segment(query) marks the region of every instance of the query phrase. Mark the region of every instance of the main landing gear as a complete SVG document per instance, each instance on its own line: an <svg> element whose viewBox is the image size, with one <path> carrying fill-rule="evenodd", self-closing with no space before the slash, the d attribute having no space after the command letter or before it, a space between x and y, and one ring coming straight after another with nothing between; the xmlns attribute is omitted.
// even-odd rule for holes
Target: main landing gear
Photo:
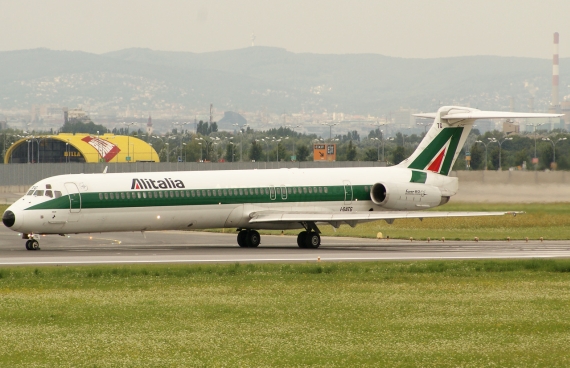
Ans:
<svg viewBox="0 0 570 368"><path fill-rule="evenodd" d="M301 223L306 230L299 233L297 239L297 243L300 248L312 248L314 249L319 248L320 244L321 244L320 231L314 222L303 222Z"/></svg>
<svg viewBox="0 0 570 368"><path fill-rule="evenodd" d="M25 246L27 250L40 250L39 243L37 240L33 239L29 239L28 241L27 239Z"/></svg>
<svg viewBox="0 0 570 368"><path fill-rule="evenodd" d="M241 247L249 247L254 248L259 246L260 242L260 234L255 230L254 230L245 229L238 232L237 239L238 245Z"/></svg>
<svg viewBox="0 0 570 368"><path fill-rule="evenodd" d="M321 243L320 231L314 222L310 222L301 222L301 225L306 229L298 234L297 241L297 245L301 248L317 249ZM240 247L249 248L254 248L259 246L260 242L260 234L256 230L246 229L238 229L237 242Z"/></svg>
<svg viewBox="0 0 570 368"><path fill-rule="evenodd" d="M321 242L320 236L317 232L311 231L303 231L298 234L297 241L297 245L301 248L313 248L315 249L319 247Z"/></svg>

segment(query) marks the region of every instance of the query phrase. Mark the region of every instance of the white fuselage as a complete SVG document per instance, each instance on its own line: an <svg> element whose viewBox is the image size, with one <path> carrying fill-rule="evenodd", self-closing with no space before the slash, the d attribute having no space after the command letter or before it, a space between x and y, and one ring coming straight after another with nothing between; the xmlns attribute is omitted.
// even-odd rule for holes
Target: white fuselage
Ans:
<svg viewBox="0 0 570 368"><path fill-rule="evenodd" d="M284 169L266 170L213 171L134 173L64 175L47 178L33 185L29 192L7 209L14 213L15 221L10 229L27 234L57 234L182 229L227 228L283 229L302 227L300 223L262 224L249 224L250 214L262 211L305 212L325 212L329 213L371 211L381 211L386 209L370 200L371 186L379 182L409 184L413 173L409 168L385 168ZM424 184L438 188L446 196L454 195L457 190L457 179L428 172ZM414 209L422 209L433 207L433 202ZM400 200L404 201L417 200L420 204L422 197ZM46 195L49 190L51 197Z"/></svg>

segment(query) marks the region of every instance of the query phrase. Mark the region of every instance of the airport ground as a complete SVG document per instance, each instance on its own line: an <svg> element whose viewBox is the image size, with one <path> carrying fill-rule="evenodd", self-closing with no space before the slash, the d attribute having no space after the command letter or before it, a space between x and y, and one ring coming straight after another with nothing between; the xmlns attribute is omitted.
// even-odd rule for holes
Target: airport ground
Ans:
<svg viewBox="0 0 570 368"><path fill-rule="evenodd" d="M482 197L479 204L453 201L447 209L464 210L525 210L526 214L451 224L449 220L399 221L392 225L381 222L343 228L335 233L329 228L320 249L298 249L293 236L263 235L261 247L254 249L236 247L235 233L175 232L120 233L42 237L40 252L26 251L18 234L0 227L0 366L418 366L426 367L533 366L565 367L570 364L567 348L570 342L570 263L569 204L561 203L486 202ZM382 230L385 239L355 237L350 231L373 235ZM400 231L402 238L414 231L414 239L393 239ZM480 238L496 239L474 242L475 231ZM445 230L453 233L441 242Z"/></svg>

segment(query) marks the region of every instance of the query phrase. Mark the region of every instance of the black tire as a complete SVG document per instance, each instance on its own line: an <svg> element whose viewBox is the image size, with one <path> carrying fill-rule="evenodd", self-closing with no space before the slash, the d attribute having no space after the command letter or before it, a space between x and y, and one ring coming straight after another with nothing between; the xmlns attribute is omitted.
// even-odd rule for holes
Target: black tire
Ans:
<svg viewBox="0 0 570 368"><path fill-rule="evenodd" d="M320 245L320 236L318 233L314 232L310 232L309 234L308 232L305 238L305 247L315 249L319 247Z"/></svg>
<svg viewBox="0 0 570 368"><path fill-rule="evenodd" d="M34 239L30 241L30 246L31 250L37 250L41 249L39 247L39 242L36 240Z"/></svg>
<svg viewBox="0 0 570 368"><path fill-rule="evenodd" d="M246 237L246 241L247 247L258 247L260 243L260 235L257 231L253 230L249 230Z"/></svg>
<svg viewBox="0 0 570 368"><path fill-rule="evenodd" d="M299 233L297 239L297 243L299 248L306 248L306 240L307 231L303 231Z"/></svg>
<svg viewBox="0 0 570 368"><path fill-rule="evenodd" d="M237 238L237 242L240 247L247 247L246 240L247 232L246 230L242 230L238 233Z"/></svg>
<svg viewBox="0 0 570 368"><path fill-rule="evenodd" d="M31 240L27 240L25 244L26 249L28 250L32 250L31 245Z"/></svg>

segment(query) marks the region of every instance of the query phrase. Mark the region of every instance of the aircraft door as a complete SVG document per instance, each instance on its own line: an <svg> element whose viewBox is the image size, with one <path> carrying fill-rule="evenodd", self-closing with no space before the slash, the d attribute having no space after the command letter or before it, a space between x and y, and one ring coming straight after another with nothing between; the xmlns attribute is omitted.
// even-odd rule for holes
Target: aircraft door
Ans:
<svg viewBox="0 0 570 368"><path fill-rule="evenodd" d="M274 186L272 184L269 189L270 191L270 198L271 200L275 200L276 198L276 191Z"/></svg>
<svg viewBox="0 0 570 368"><path fill-rule="evenodd" d="M287 189L285 185L282 185L281 188L281 199L283 200L287 200Z"/></svg>
<svg viewBox="0 0 570 368"><path fill-rule="evenodd" d="M347 180L345 180L343 181L344 189L344 204L351 204L353 199L353 192L351 182Z"/></svg>
<svg viewBox="0 0 570 368"><path fill-rule="evenodd" d="M69 198L70 204L70 208L69 215L67 221L74 222L79 220L79 214L81 210L81 195L78 186L72 182L68 182L64 184L67 191Z"/></svg>

